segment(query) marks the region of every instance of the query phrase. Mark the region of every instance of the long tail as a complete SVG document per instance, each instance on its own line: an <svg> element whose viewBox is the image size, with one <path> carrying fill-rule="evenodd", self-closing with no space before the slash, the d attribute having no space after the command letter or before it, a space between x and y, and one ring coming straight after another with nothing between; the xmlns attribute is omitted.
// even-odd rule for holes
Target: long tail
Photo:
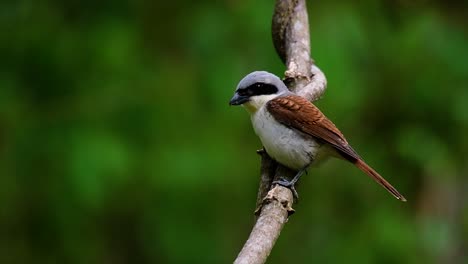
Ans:
<svg viewBox="0 0 468 264"><path fill-rule="evenodd" d="M405 197L398 192L395 188L380 175L373 169L362 160L358 159L354 164L360 169L371 177L378 183L394 196L395 198L405 202L407 201Z"/></svg>

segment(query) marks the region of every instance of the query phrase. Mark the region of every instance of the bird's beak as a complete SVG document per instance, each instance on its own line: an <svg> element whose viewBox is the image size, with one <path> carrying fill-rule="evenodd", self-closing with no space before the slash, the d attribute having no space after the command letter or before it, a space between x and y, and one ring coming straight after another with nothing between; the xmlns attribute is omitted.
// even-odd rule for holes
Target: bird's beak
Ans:
<svg viewBox="0 0 468 264"><path fill-rule="evenodd" d="M229 103L229 105L240 105L245 103L249 101L249 97L247 96L241 96L236 93L235 94L231 99Z"/></svg>

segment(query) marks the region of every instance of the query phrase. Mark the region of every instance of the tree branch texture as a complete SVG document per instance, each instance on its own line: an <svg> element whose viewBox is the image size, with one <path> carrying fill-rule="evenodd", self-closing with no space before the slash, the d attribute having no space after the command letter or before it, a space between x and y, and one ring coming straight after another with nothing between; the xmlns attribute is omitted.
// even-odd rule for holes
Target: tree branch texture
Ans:
<svg viewBox="0 0 468 264"><path fill-rule="evenodd" d="M284 81L291 91L312 101L318 100L326 88L326 77L315 64L310 55L310 41L308 15L305 0L277 0L275 6L272 22L272 35L274 47L283 62L286 66L285 77ZM249 237L234 263L239 264L259 264L265 262L290 215L294 212L292 206L294 202L292 193L289 189L279 185L271 186L272 182L281 177L290 178L297 173L273 161L264 151L258 151L261 156L261 174L255 213L258 217Z"/></svg>

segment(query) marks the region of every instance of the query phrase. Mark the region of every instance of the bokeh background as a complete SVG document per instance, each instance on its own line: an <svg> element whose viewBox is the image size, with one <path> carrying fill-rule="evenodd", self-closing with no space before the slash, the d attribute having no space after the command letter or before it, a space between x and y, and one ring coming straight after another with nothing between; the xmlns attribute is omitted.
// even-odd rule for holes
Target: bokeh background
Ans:
<svg viewBox="0 0 468 264"><path fill-rule="evenodd" d="M285 69L273 48L269 29L274 1L45 1L19 0L0 3L0 263L228 263L233 261L246 239L252 226L258 180L259 158L254 151L262 146L252 131L248 114L241 107L229 107L228 102L239 79L253 70L267 70L282 76ZM357 151L408 198L408 203L400 203L353 166L338 160L331 160L302 179L299 189L301 200L270 256L269 263L468 263L468 38L467 3L462 1L329 1L308 1L313 57L327 76L329 83L326 93L317 104L340 128Z"/></svg>

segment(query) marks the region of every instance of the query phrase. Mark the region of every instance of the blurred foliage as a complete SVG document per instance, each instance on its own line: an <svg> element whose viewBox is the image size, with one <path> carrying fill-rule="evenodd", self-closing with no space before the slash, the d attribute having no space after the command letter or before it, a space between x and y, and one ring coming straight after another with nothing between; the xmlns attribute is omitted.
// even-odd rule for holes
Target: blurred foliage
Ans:
<svg viewBox="0 0 468 264"><path fill-rule="evenodd" d="M6 0L0 7L0 263L229 263L235 258L251 228L258 181L259 159L254 151L262 146L252 131L248 115L240 108L228 107L227 103L238 81L250 71L263 69L282 75L284 68L274 51L270 35L270 23L274 1L58 1ZM466 2L421 0L409 1L309 1L313 58L327 75L329 88L318 105L342 130L357 151L408 198L408 203L400 203L355 168L341 161L333 160L304 177L299 188L301 200L272 253L268 263L468 263L468 161L468 27Z"/></svg>

